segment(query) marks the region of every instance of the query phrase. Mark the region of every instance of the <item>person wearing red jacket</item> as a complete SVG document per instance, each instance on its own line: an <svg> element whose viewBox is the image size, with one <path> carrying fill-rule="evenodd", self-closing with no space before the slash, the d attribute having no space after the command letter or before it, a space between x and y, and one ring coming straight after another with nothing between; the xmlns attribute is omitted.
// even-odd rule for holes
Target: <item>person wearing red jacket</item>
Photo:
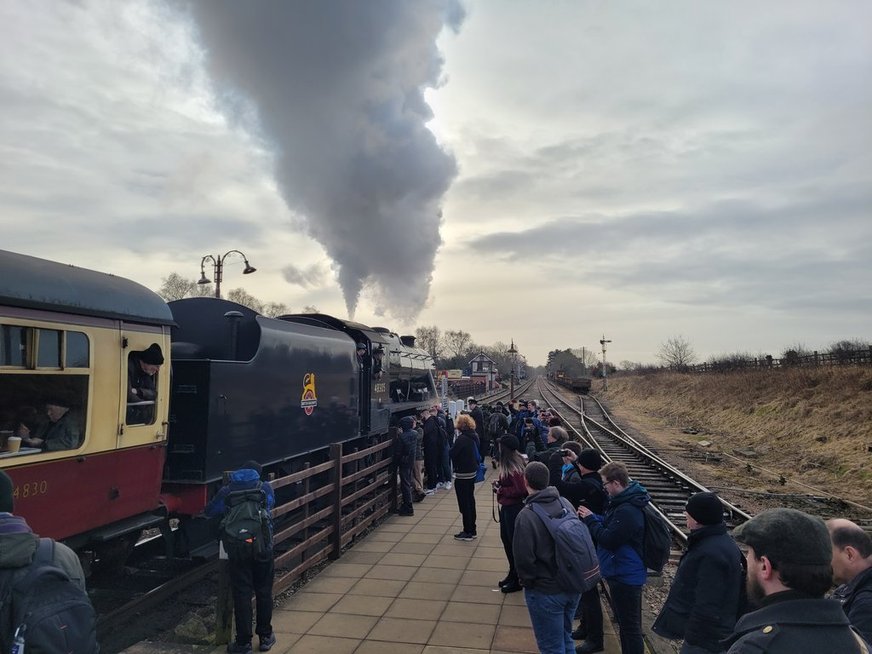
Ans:
<svg viewBox="0 0 872 654"><path fill-rule="evenodd" d="M499 584L503 594L522 590L515 568L512 545L516 517L523 507L523 501L527 494L524 473L525 462L519 452L519 443L516 436L506 435L499 439L500 452L499 459L499 478L492 484L499 505L500 527L500 535L509 565L508 575Z"/></svg>

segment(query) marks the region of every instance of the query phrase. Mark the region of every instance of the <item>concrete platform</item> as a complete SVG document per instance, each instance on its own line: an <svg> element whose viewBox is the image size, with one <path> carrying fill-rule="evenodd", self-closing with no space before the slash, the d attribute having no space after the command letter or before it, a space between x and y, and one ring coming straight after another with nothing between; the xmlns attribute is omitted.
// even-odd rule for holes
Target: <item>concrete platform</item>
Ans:
<svg viewBox="0 0 872 654"><path fill-rule="evenodd" d="M488 480L476 487L478 539L472 542L457 541L452 537L462 529L454 491L439 491L416 504L414 517L393 516L316 577L285 604L274 610L273 625L277 638L275 653L314 654L435 654L538 653L522 593L502 594L497 582L505 576L507 565L499 536L499 526L492 518L492 490ZM611 624L606 622L605 653L618 654L621 649ZM213 649L214 654L226 651L222 647Z"/></svg>

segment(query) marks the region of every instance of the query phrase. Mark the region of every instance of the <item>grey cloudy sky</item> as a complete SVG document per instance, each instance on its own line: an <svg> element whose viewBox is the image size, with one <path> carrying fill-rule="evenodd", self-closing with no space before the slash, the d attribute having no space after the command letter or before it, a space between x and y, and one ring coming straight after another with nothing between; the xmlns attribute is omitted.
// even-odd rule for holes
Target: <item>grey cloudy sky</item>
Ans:
<svg viewBox="0 0 872 654"><path fill-rule="evenodd" d="M611 339L610 360L653 361L660 342L682 333L703 357L728 352L774 353L798 342L814 350L842 338L872 338L872 5L866 2L723 3L487 0L262 2L255 11L238 12L239 3L0 2L0 247L124 275L154 288L173 270L196 279L201 255L241 248L259 272L242 278L242 260L228 258L224 287L242 286L260 299L329 312L405 332L424 324L469 331L483 345L512 338L534 364L554 347L595 347L602 334Z"/></svg>

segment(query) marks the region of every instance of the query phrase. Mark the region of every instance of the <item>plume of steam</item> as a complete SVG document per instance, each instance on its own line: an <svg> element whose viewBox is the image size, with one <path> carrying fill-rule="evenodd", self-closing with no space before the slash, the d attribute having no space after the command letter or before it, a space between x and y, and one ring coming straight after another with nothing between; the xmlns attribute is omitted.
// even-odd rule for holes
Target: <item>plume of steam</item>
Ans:
<svg viewBox="0 0 872 654"><path fill-rule="evenodd" d="M424 88L438 85L443 62L434 42L445 25L457 30L464 16L459 0L280 0L253 3L234 0L192 0L193 12L213 79L221 87L241 94L255 104L261 131L276 152L276 178L288 206L306 216L308 233L322 244L334 263L349 313L353 314L364 286L396 315L415 316L428 297L436 251L440 245L441 199L457 172L454 158L440 148L424 123L432 117L423 96Z"/></svg>
<svg viewBox="0 0 872 654"><path fill-rule="evenodd" d="M288 283L298 285L307 288L318 285L323 278L326 272L322 264L316 263L304 269L298 267L291 264L286 265L282 270L282 274L284 278Z"/></svg>

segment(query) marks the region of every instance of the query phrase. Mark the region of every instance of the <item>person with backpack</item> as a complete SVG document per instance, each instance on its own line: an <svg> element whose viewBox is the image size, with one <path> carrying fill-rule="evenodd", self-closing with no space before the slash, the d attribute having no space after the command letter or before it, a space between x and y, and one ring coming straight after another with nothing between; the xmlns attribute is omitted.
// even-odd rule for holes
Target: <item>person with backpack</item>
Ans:
<svg viewBox="0 0 872 654"><path fill-rule="evenodd" d="M235 642L228 645L227 651L232 654L250 654L252 650L252 594L256 603L256 632L259 637L259 651L269 651L277 641L271 623L273 602L272 593L274 573L272 508L275 504L274 492L268 481L261 481L262 467L252 459L230 474L228 482L223 485L204 511L207 517L223 516L220 525L221 540L228 557L233 600L236 631Z"/></svg>
<svg viewBox="0 0 872 654"><path fill-rule="evenodd" d="M592 448L582 449L579 442L569 441L564 444L564 448L552 456L548 463L551 485L556 487L561 496L565 497L576 509L583 504L595 514L603 515L607 498L598 470L602 467L602 459L600 453ZM603 643L603 616L599 593L596 586L582 594L576 616L580 621L579 627L572 633L574 640L586 640L592 644Z"/></svg>
<svg viewBox="0 0 872 654"><path fill-rule="evenodd" d="M26 652L60 652L72 654L96 654L100 651L96 638L96 615L86 592L85 577L79 558L71 549L62 543L34 534L23 517L13 515L13 500L14 484L6 473L0 469L0 652L7 653L12 651L13 643L24 647ZM53 644L61 644L63 649L55 650Z"/></svg>
<svg viewBox="0 0 872 654"><path fill-rule="evenodd" d="M543 654L574 654L575 646L572 636L572 624L582 589L597 582L599 578L596 555L587 530L573 514L571 505L559 496L557 489L549 485L549 470L542 462L530 462L524 470L525 485L529 494L515 521L512 547L517 575L524 590L525 600L539 651ZM587 555L588 564L571 564L580 559L570 558L570 554ZM564 528L569 530L570 539L558 539L558 534L565 533ZM573 543L568 552L566 543Z"/></svg>
<svg viewBox="0 0 872 654"><path fill-rule="evenodd" d="M652 627L653 632L666 638L684 640L679 654L711 654L725 651L719 641L730 635L735 625L742 601L742 589L745 579L741 552L727 531L722 503L716 494L711 492L700 492L691 496L686 505L685 513L690 534L687 543L687 549L681 559L667 599Z"/></svg>
<svg viewBox="0 0 872 654"><path fill-rule="evenodd" d="M588 527L597 547L602 575L608 583L612 604L619 627L622 654L643 654L644 650L641 623L641 606L642 588L647 578L646 567L642 559L642 552L645 528L643 509L651 500L644 486L630 479L626 466L619 462L610 462L600 469L599 473L609 498L603 515L594 514L591 509L582 504L578 508L578 515ZM603 643L587 640L575 650L580 654L603 651Z"/></svg>

